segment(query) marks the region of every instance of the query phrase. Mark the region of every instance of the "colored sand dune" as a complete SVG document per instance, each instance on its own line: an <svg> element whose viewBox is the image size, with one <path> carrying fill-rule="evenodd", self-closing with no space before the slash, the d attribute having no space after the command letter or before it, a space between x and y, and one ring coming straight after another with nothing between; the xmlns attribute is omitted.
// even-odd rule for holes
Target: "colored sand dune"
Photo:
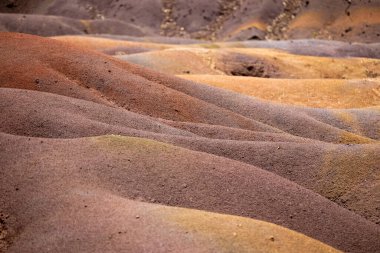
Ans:
<svg viewBox="0 0 380 253"><path fill-rule="evenodd" d="M0 252L347 252L379 252L380 246L380 87L379 1L274 1L270 0L216 1L186 0L99 1L22 1L8 0L0 4L0 42Z"/></svg>

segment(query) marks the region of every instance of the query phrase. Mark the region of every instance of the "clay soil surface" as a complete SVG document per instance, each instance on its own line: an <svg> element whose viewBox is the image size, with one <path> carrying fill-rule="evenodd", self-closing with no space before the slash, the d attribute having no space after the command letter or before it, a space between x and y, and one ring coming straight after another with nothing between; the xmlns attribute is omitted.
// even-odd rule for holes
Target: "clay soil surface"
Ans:
<svg viewBox="0 0 380 253"><path fill-rule="evenodd" d="M351 252L380 252L380 87L379 1L258 1L181 1L101 1L89 0L67 1L35 1L9 0L0 4L0 75L0 252Z"/></svg>

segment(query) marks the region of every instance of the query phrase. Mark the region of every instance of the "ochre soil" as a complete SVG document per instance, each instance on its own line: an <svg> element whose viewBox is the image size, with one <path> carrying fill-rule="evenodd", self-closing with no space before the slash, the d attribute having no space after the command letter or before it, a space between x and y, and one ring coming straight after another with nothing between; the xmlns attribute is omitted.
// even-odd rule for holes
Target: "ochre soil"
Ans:
<svg viewBox="0 0 380 253"><path fill-rule="evenodd" d="M319 108L329 108L344 109L355 108L376 107L380 106L380 79L284 79L274 79L251 77L232 76L210 75L178 75L182 78L233 91L239 93L280 103Z"/></svg>

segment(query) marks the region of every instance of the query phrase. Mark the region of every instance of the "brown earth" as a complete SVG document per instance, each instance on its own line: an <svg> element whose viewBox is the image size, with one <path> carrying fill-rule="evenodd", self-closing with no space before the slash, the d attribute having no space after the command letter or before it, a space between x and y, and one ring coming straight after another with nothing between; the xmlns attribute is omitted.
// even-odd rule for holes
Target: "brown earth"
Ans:
<svg viewBox="0 0 380 253"><path fill-rule="evenodd" d="M304 188L263 170L237 162L202 153L194 152L169 145L144 139L113 136L108 136L83 139L67 140L39 139L27 137L18 138L6 135L2 137L2 143L7 147L3 153L8 158L2 163L5 169L2 185L5 189L15 189L12 194L7 194L4 200L5 211L12 212L16 220L21 222L26 218L16 210L30 210L28 217L40 214L42 209L53 204L49 202L60 196L65 196L63 202L72 200L64 193L67 191L79 194L85 194L90 189L111 193L121 197L147 202L153 202L167 205L192 208L256 218L273 222L292 228L343 249L355 251L355 247L368 251L377 245L376 239L380 231L376 225ZM26 193L41 192L42 188L48 195L37 202ZM42 177L40 181L29 181L36 176ZM29 157L34 157L34 162L30 164ZM65 211L64 207L57 206L58 210ZM23 169L28 163L28 173ZM25 157L25 163L21 161L20 157ZM16 166L13 159L18 159ZM87 204L82 202L84 209ZM343 236L335 237L336 233ZM21 226L16 222L15 227Z"/></svg>
<svg viewBox="0 0 380 253"><path fill-rule="evenodd" d="M0 3L0 252L326 252L379 252L380 246L380 42L380 0L259 0L226 0L214 1L192 0L75 0L5 0Z"/></svg>
<svg viewBox="0 0 380 253"><path fill-rule="evenodd" d="M166 43L83 37L56 37L52 39L22 34L0 33L0 162L2 166L0 181L0 249L12 252L144 251L235 252L267 251L290 252L334 252L330 246L348 252L376 252L380 246L379 159L380 119L378 97L370 93L378 88L378 78L367 79L368 72L378 73L378 60L361 58L338 58L301 56L274 49L258 49L208 44L181 45ZM245 74L240 67L248 64L260 65L269 76L297 78L293 80L227 76L237 69L240 76ZM137 58L142 66L162 68L163 74L102 53L119 47L150 52L127 55L128 60ZM182 67L206 72L207 76L192 76L182 72ZM284 100L270 93L286 88L290 99ZM301 90L307 87L312 89L313 98L305 102ZM174 72L187 75L182 77L205 83L198 83L169 75ZM347 93L338 92L341 85L352 85L342 89ZM261 70L253 67L248 73Z"/></svg>
<svg viewBox="0 0 380 253"><path fill-rule="evenodd" d="M317 252L335 252L334 249L302 235L269 223L240 217L236 217L157 205L159 203L232 213L240 212L234 202L239 201L233 195L240 195L236 184L244 181L247 187L253 186L256 180L265 188L255 187L261 193L253 199L260 202L245 206L252 216L270 216L260 204L267 197L272 196L265 178L271 180L274 175L246 165L201 153L194 152L161 143L139 138L108 136L70 140L46 139L14 136L1 134L1 148L6 147L1 160L4 167L1 179L1 191L10 189L5 198L1 198L3 210L11 214L7 220L7 226L14 227L14 232L10 236L12 240L8 252L19 252L27 249L33 251L46 251L46 248L55 251L68 252L83 251L88 252L121 251L137 251L152 250L160 252L184 250L191 252L227 252L231 251L250 252L255 249L283 252L310 250ZM316 199L311 208L302 205L298 206L285 205L303 217L320 202L329 202L314 194ZM219 192L222 188L228 187L232 191L222 195L231 195L228 212ZM294 184L278 179L288 193L302 190ZM327 204L356 220L358 217L332 204ZM242 176L248 172L255 181L246 180ZM208 180L209 173L214 174L213 185ZM232 176L232 181L223 180L223 175ZM272 209L280 216L286 217L285 212L279 212ZM169 198L166 193L169 190L175 194ZM12 165L12 158L17 158L17 165ZM373 225L363 220L365 227ZM194 167L193 159L200 161ZM31 163L30 156L38 159ZM212 165L214 170L205 170ZM309 192L304 196L305 201L308 195L313 193ZM62 243L62 238L71 244ZM173 157L179 163L173 164ZM71 156L71 161L67 160L66 156ZM28 171L23 170L28 163ZM140 201L157 203L155 204L144 203ZM47 232L50 239L45 240ZM206 202L205 195L210 196ZM283 192L279 187L277 192ZM38 198L33 197L38 192Z"/></svg>
<svg viewBox="0 0 380 253"><path fill-rule="evenodd" d="M81 20L64 17L39 15L17 14L12 14L0 13L0 31L19 32L44 36L49 36L71 34L69 35L78 34L117 34L139 36L149 34L133 24L128 24L119 20L111 19L103 20L79 19Z"/></svg>
<svg viewBox="0 0 380 253"><path fill-rule="evenodd" d="M8 29L2 31L8 31L55 35L69 34L67 29L55 25L57 20L67 23L67 18L71 19L70 23L78 23L82 20L94 20L88 22L90 29L79 29L78 33L104 33L138 35L160 35L213 40L261 40L265 38L276 39L286 39L313 38L363 42L378 42L380 34L379 17L380 1L346 0L337 1L319 0L228 0L213 1L193 0L142 0L138 1L116 0L106 2L94 0L81 0L75 1L57 0L53 1L47 0L5 0L0 5L0 12L4 13L36 15L28 17L29 22L18 25L23 22L18 18L9 16L5 17ZM56 16L46 19L46 24L50 24L47 29L45 25L38 20L40 16ZM66 28L71 29L79 26L70 24ZM120 27L129 28L127 32Z"/></svg>
<svg viewBox="0 0 380 253"><path fill-rule="evenodd" d="M15 135L32 136L51 138L72 138L86 136L95 136L109 134L118 134L130 136L148 138L174 144L194 150L209 153L255 165L273 172L315 191L345 207L356 212L377 223L379 222L377 195L375 191L378 178L378 158L375 153L379 152L378 145L366 145L341 148L308 139L296 137L285 133L257 132L210 125L167 121L158 121L133 113L77 101L68 102L64 97L47 97L41 98L36 94L31 94L15 90L2 94L2 112L4 116L1 131ZM16 106L10 103L18 98L23 101ZM51 115L60 115L62 111L66 112L59 119L51 118ZM367 204L357 205L365 196ZM352 173L348 168L355 165L356 173ZM45 104L35 105L36 101L45 101ZM337 174L335 178L331 178L331 171ZM349 194L356 197L347 201ZM276 157L272 156L272 151L276 149ZM374 190L373 197L366 196ZM73 104L76 106L63 106L67 104Z"/></svg>

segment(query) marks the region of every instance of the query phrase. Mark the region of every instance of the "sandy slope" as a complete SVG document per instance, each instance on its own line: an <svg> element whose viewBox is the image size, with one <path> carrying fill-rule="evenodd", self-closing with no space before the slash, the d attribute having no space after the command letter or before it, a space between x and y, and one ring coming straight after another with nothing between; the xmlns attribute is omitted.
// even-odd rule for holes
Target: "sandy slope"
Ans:
<svg viewBox="0 0 380 253"><path fill-rule="evenodd" d="M253 57L261 57L260 63L271 62L270 57L278 57L277 73L292 74L304 77L312 73L320 75L329 70L327 63L336 61L357 71L339 70L334 74L359 78L355 81L334 79L324 82L325 90L315 88L314 94L324 103L316 108L302 100L301 88L317 86L317 80L298 80L292 85L286 79L270 80L226 76L223 82L218 79L222 75L186 77L213 83L216 87L194 82L132 64L90 49L103 50L97 43L111 43L111 48L123 44L130 48L140 46L152 52L129 56L155 54L157 59L146 62L161 65L168 52L176 52L176 60L184 62L192 60L181 52L198 54L200 45L192 45L193 49L163 49L159 47L178 47L171 44L73 37L70 42L19 34L0 33L0 163L2 167L0 180L1 232L0 246L14 252L51 250L65 252L90 251L166 251L229 252L259 251L300 252L334 252L327 244L346 252L375 252L379 247L379 162L380 116L376 97L362 102L377 86L377 79L362 81L360 88L343 89L357 100L344 100L347 96L334 91L340 85L365 79L365 67L377 71L377 59L341 59L300 56L269 49L257 50L244 48L206 49L220 64L232 59L244 64ZM292 97L284 103L266 95L285 87ZM227 65L217 71L229 71L239 65ZM242 91L234 84L236 80L246 82ZM311 63L310 70L302 70L301 66ZM286 62L294 63L292 68L286 68ZM337 96L335 101L324 94ZM193 67L206 68L195 63Z"/></svg>
<svg viewBox="0 0 380 253"><path fill-rule="evenodd" d="M17 135L41 137L68 138L109 134L119 134L153 139L198 151L209 153L261 167L293 181L326 197L347 208L375 222L379 222L377 184L379 177L379 159L377 155L379 148L379 144L349 146L333 145L294 136L284 133L257 132L211 125L157 120L116 108L107 107L83 101L50 94L12 89L3 89L0 95L2 101L0 109L4 117L1 123L1 131ZM351 171L349 167L355 167L355 171ZM17 104L11 101L21 100ZM361 203L363 199L367 199L365 203ZM52 115L60 115L58 118Z"/></svg>
<svg viewBox="0 0 380 253"><path fill-rule="evenodd" d="M168 146L142 139L117 137L113 136L60 141L48 139L22 138L2 134L0 144L7 154L8 159L0 158L4 165L1 180L1 191L7 190L6 198L2 198L2 214L6 230L5 242L9 244L8 252L45 252L49 251L62 252L146 251L165 252L174 252L179 250L187 252L222 252L237 251L241 252L264 251L290 252L307 250L311 252L337 252L331 248L305 236L269 223L245 218L171 207L141 202L143 195L134 191L125 191L131 179L122 172L126 167L122 161L116 161L109 157L104 160L95 149L109 148L109 154L118 156L115 152L132 152L128 156L130 163L138 166L129 171L134 174L144 168L144 164L138 165L139 157L147 151L152 154L164 154ZM157 185L162 190L156 190L155 199L149 197L148 202L160 202L166 197L156 195L164 192L169 187L152 180L153 185ZM22 159L18 159L18 165L12 167L10 159L16 150ZM39 159L25 172L23 163L30 164L30 155ZM192 193L193 184L186 187L182 183L180 191ZM77 153L71 162L63 157ZM84 156L85 150L100 159ZM120 173L128 177L115 181ZM107 146L111 140L116 141L116 146ZM143 178L134 181L141 185ZM53 145L58 152L51 153ZM82 150L72 150L73 145ZM90 166L88 159L96 162ZM186 156L187 151L183 150L181 154ZM145 190L153 192L147 186ZM157 169L166 165L162 163ZM41 148L35 150L36 145ZM218 168L221 173L226 173Z"/></svg>
<svg viewBox="0 0 380 253"><path fill-rule="evenodd" d="M12 195L7 194L4 201L6 211L14 213L16 220L22 220L18 211L28 209L35 204L37 210L52 205L51 201L60 196L65 196L65 201L70 201L65 194L66 190L73 191L79 186L84 189L93 187L123 197L151 202L156 202L172 206L180 206L251 217L274 222L296 229L337 247L344 249L369 251L375 247L379 230L377 226L336 205L314 193L272 174L251 166L202 153L198 153L168 145L144 139L110 136L70 140L38 139L25 137L18 138L2 135L2 146L7 159L3 163L5 170L2 185L5 189L16 189ZM24 201L24 197L34 200L33 194L45 192L49 195L36 202ZM29 181L37 176L45 180ZM28 163L28 172L24 172L25 164ZM18 159L16 165L12 159ZM29 157L34 157L31 164ZM61 209L59 205L55 208ZM168 190L171 194L167 195Z"/></svg>

